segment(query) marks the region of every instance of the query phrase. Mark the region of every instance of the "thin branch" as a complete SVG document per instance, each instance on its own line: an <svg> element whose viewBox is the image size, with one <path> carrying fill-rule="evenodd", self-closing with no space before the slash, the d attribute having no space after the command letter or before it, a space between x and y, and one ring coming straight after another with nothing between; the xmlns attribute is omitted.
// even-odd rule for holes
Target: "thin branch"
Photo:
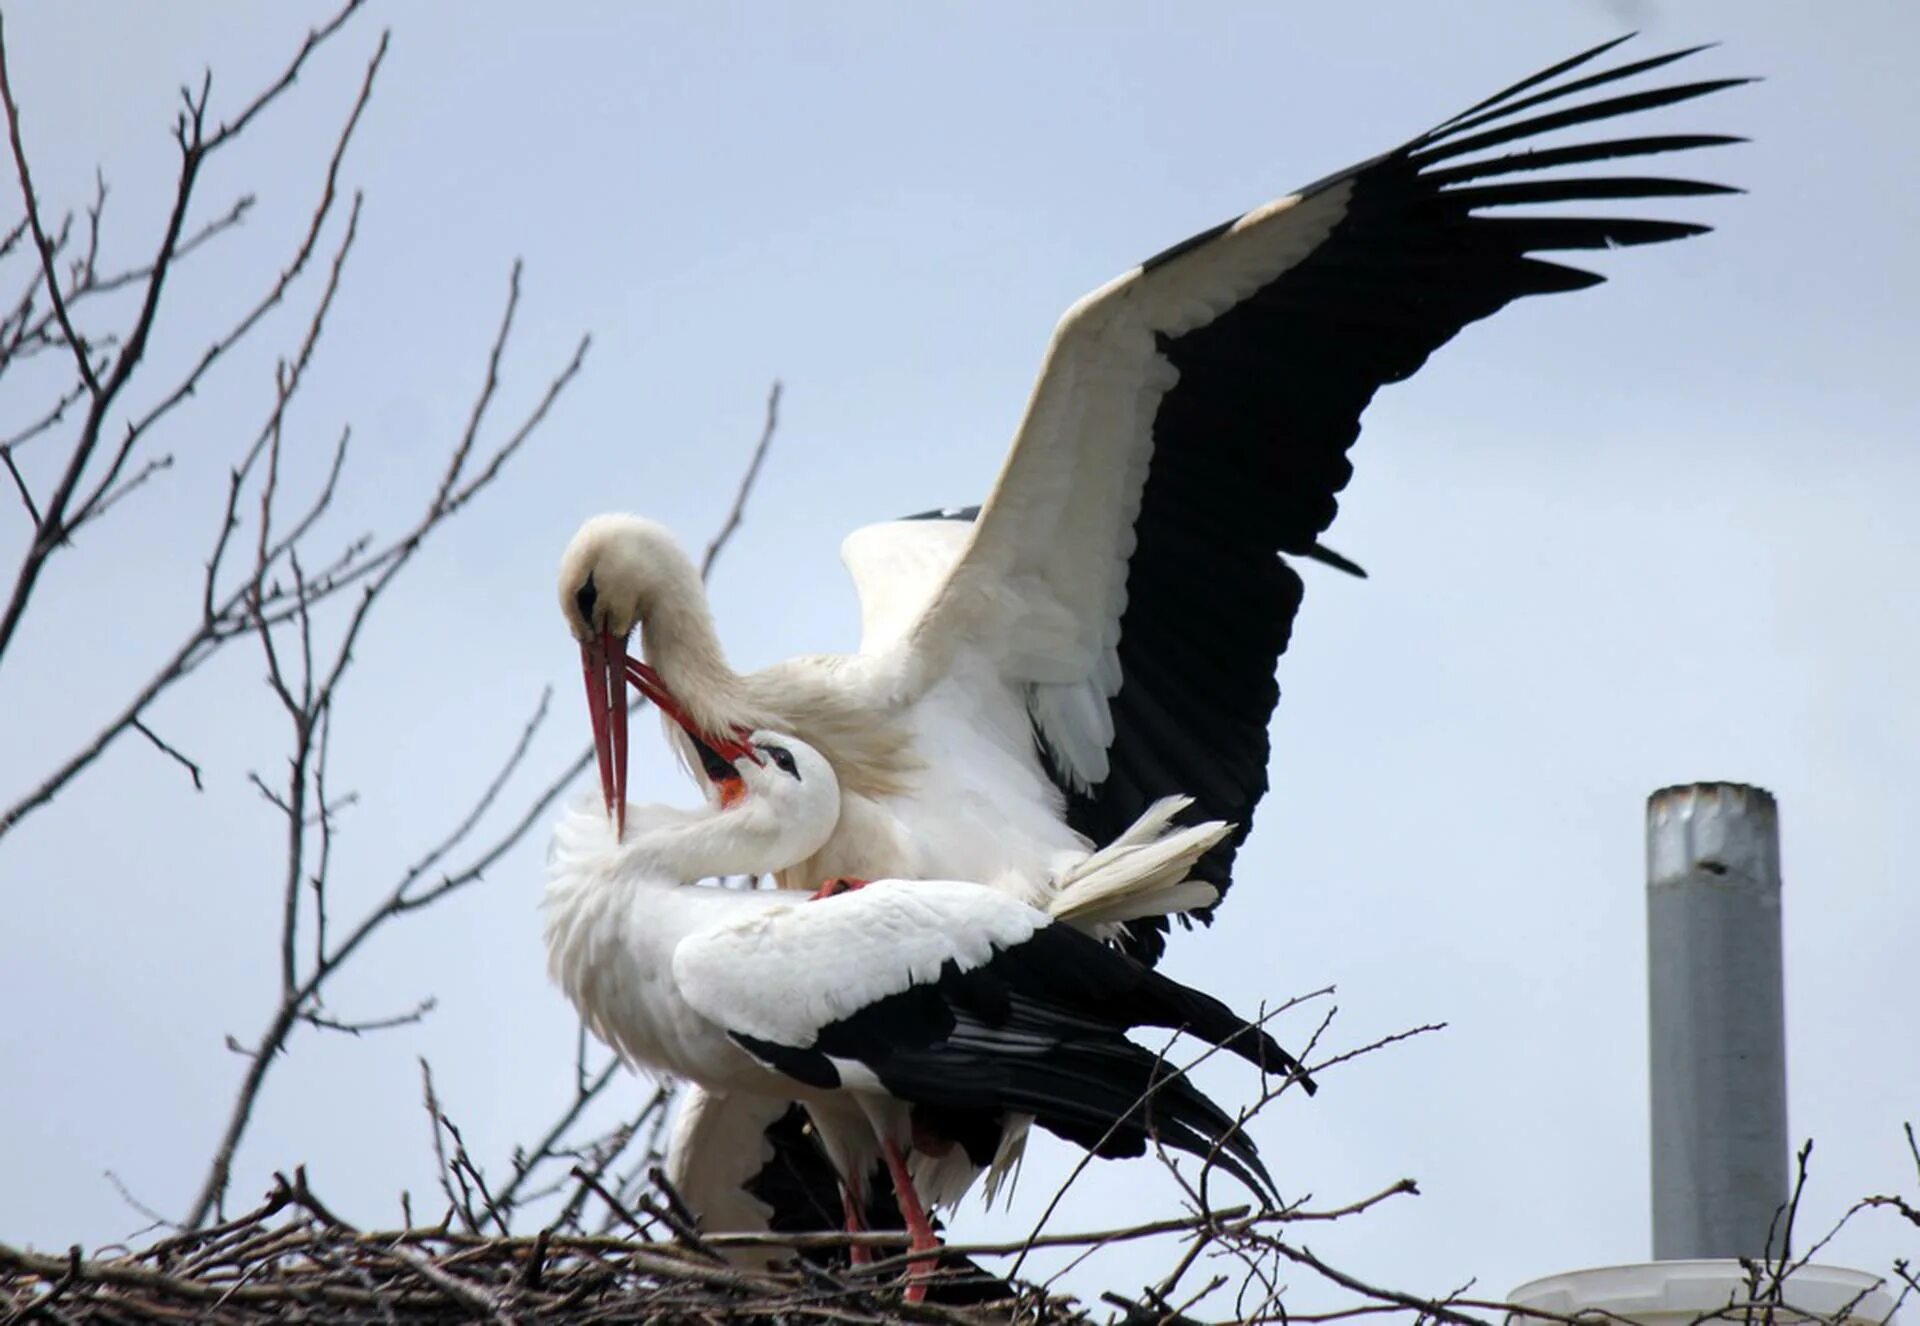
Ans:
<svg viewBox="0 0 1920 1326"><path fill-rule="evenodd" d="M296 54L277 80L259 93L234 121L222 124L218 131L207 141L205 151L212 152L242 132L252 120L294 83L309 57L341 28L366 0L347 0L346 4L327 22L317 29L312 29Z"/></svg>
<svg viewBox="0 0 1920 1326"><path fill-rule="evenodd" d="M4 460L6 468L14 482L18 493L33 523L37 526L41 523L42 518L25 480L13 459L13 447L10 445L0 446L0 460Z"/></svg>
<svg viewBox="0 0 1920 1326"><path fill-rule="evenodd" d="M143 736L160 751L176 761L187 770L191 778L196 792L204 791L201 769L199 765L157 735L143 722L136 719L133 723L133 728Z"/></svg>
<svg viewBox="0 0 1920 1326"><path fill-rule="evenodd" d="M84 383L79 383L58 397L55 404L48 412L0 444L0 450L9 453L30 440L60 423L64 420L67 410L85 394L86 388ZM34 515L36 526L42 521L37 511Z"/></svg>
<svg viewBox="0 0 1920 1326"><path fill-rule="evenodd" d="M461 1205L453 1190L450 1168L445 1151L441 1128L442 1113L435 1092L429 1063L423 1055L418 1060L421 1072L423 1105L428 1116L436 1164L436 1174L449 1206L449 1217L460 1209ZM479 1226L469 1209L466 1213L466 1222L470 1232L478 1230Z"/></svg>
<svg viewBox="0 0 1920 1326"><path fill-rule="evenodd" d="M783 385L776 379L771 385L766 402L763 429L737 490L731 507L722 525L708 545L701 562L700 573L703 581L707 579L715 562L742 522L746 505L777 429L779 404Z"/></svg>
<svg viewBox="0 0 1920 1326"><path fill-rule="evenodd" d="M208 139L203 134L209 83L203 83L198 99L188 92L174 132L182 155L175 195L156 258L151 262L138 315L104 382L94 371L86 346L73 329L53 264L53 250L41 226L6 70L4 28L0 26L0 90L4 95L19 177L41 253L46 286L91 398L88 411L61 477L43 504L35 535L23 556L10 597L0 617L0 658L9 647L48 557L114 489L120 472L145 429L188 393L227 342L219 342L167 399L128 429L101 478L69 519L69 508L99 444L109 411L143 358L172 265L181 253L183 225L203 161L288 88L311 52L338 29L362 1L351 0L328 25L313 31L280 78L253 101L237 120ZM344 134L350 135L385 47L384 36ZM329 171L322 210L314 219L315 233L332 198L339 151L344 151L344 137ZM253 326L261 309L241 322L235 337ZM17 818L18 806L0 824L0 832ZM276 302L284 283L268 299Z"/></svg>
<svg viewBox="0 0 1920 1326"><path fill-rule="evenodd" d="M607 1190L600 1180L600 1176L576 1165L571 1171L572 1175L582 1183L583 1187L600 1198L602 1202L643 1240L650 1239L652 1234L650 1227L643 1225L637 1218L614 1194Z"/></svg>
<svg viewBox="0 0 1920 1326"><path fill-rule="evenodd" d="M1069 1189L1086 1169L1092 1159L1132 1113L1117 1120L1077 1164L1060 1186L1032 1229L1029 1239L1038 1237ZM1166 1087L1225 1049L1225 1045L1214 1045L1170 1073L1161 1073L1157 1067L1149 1086L1134 1105L1134 1110L1149 1111L1153 1099ZM1269 1022L1303 1003L1330 995L1333 988L1327 988L1289 999L1277 1007L1263 1012L1255 1022L1248 1025L1242 1032L1264 1027ZM1026 1257L1022 1252L1009 1274L1017 1275ZM1299 1075L1289 1073L1279 1090L1283 1090Z"/></svg>
<svg viewBox="0 0 1920 1326"><path fill-rule="evenodd" d="M212 342L180 382L131 425L108 474L95 489L91 502L102 492L137 441L183 401L197 393L199 384L216 363L278 306L309 264L337 197L337 175L387 51L387 37L384 33L364 75L360 91L333 149L324 177L321 196L309 221L309 227L289 264L282 270L273 286L232 326ZM364 199L357 191L352 198L343 237L335 251L327 284L298 361L303 366L318 338L319 326L331 304L348 254L353 246Z"/></svg>
<svg viewBox="0 0 1920 1326"><path fill-rule="evenodd" d="M171 469L175 462L174 454L168 453L145 464L118 486L110 490L103 488L85 504L67 525L69 535L86 524L103 516L128 495L149 481L157 474Z"/></svg>
<svg viewBox="0 0 1920 1326"><path fill-rule="evenodd" d="M591 1081L582 1080L578 1085L573 1100L535 1145L531 1153L515 1156L514 1175L501 1190L488 1212L491 1217L510 1216L531 1177L543 1163L554 1156L562 1138L571 1130L589 1105L596 1100L614 1079L621 1065L619 1059L611 1057Z"/></svg>
<svg viewBox="0 0 1920 1326"><path fill-rule="evenodd" d="M102 387L94 373L84 343L73 326L54 264L56 249L46 234L41 221L39 203L22 138L19 112L12 89L5 32L4 15L0 15L0 103L4 104L9 139L26 217L42 267L45 288L66 340L73 349L79 375L96 398L102 394ZM0 651L4 650L4 637L0 635Z"/></svg>
<svg viewBox="0 0 1920 1326"><path fill-rule="evenodd" d="M153 699L200 665L225 642L242 633L292 620L299 610L299 604L245 619L235 617L246 605L248 586L242 586L216 607L212 618L203 620L114 720L35 788L0 815L0 837L49 800L93 762L138 719ZM549 382L539 401L510 437L495 450L484 470L457 490L437 514L432 512L346 573L317 579L305 604L310 609L371 575L381 575L412 557L432 531L497 478L505 461L525 443L581 369L591 339L583 336L564 368ZM346 438L344 433L323 500L331 495L331 486L345 452ZM309 521L318 516L320 505L309 513ZM216 558L225 545L224 538L216 547Z"/></svg>
<svg viewBox="0 0 1920 1326"><path fill-rule="evenodd" d="M456 1174L462 1174L472 1180L474 1190L478 1192L485 1205L477 1219L482 1223L491 1214L503 1236L510 1236L510 1232L496 1211L496 1205L487 1187L484 1177L466 1149L463 1136L451 1117L442 1112L439 1120L455 1141L453 1161Z"/></svg>
<svg viewBox="0 0 1920 1326"><path fill-rule="evenodd" d="M280 1004L256 1044L202 1187L184 1223L190 1227L204 1224L214 1213L228 1186L234 1155L251 1119L265 1077L293 1029L327 980L387 921L469 883L518 842L547 804L543 800L464 870L443 880L425 895L410 899L405 894L414 876L404 876L383 901L364 916L352 931L292 989L284 993ZM502 785L520 763L547 708L545 695L504 767L491 786Z"/></svg>
<svg viewBox="0 0 1920 1326"><path fill-rule="evenodd" d="M200 229L182 239L174 250L173 260L177 263L219 235L242 224L257 201L253 194L244 194L237 198L227 212L203 224ZM152 275L152 265L137 265L105 277L93 276L89 258L88 279L83 283L77 283L69 292L69 304L77 304L86 299L108 293L146 279Z"/></svg>
<svg viewBox="0 0 1920 1326"><path fill-rule="evenodd" d="M138 1214L152 1222L149 1228L161 1227L170 1228L177 1228L173 1223L134 1196L122 1179L113 1170L105 1170L104 1176L114 1188L123 1201Z"/></svg>
<svg viewBox="0 0 1920 1326"><path fill-rule="evenodd" d="M437 1008L437 999L429 995L408 1011L388 1017L351 1022L340 1021L311 1012L302 1013L300 1021L319 1029L344 1033L357 1037L366 1033L392 1029L421 1022Z"/></svg>
<svg viewBox="0 0 1920 1326"><path fill-rule="evenodd" d="M1326 1263L1303 1246L1297 1248L1279 1239L1270 1240L1270 1246L1291 1261L1308 1267L1329 1281L1374 1300L1413 1310L1432 1320L1451 1323L1455 1326L1492 1326L1487 1320L1456 1310L1440 1301L1371 1285Z"/></svg>

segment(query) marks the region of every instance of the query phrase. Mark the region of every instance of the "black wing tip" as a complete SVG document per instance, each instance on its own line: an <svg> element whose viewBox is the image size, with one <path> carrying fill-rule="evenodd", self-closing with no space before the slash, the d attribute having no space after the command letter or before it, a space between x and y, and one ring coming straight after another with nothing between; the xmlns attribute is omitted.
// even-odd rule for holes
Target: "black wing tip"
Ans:
<svg viewBox="0 0 1920 1326"><path fill-rule="evenodd" d="M1540 90L1534 90L1591 57L1592 52L1541 71L1417 136L1390 155L1423 171L1431 165L1505 143L1597 121L1675 105L1758 80L1758 76L1738 76L1651 87L1567 104L1567 99L1652 72L1708 47L1701 46L1629 63Z"/></svg>
<svg viewBox="0 0 1920 1326"><path fill-rule="evenodd" d="M1167 247L1140 263L1138 268L1142 272L1150 272L1167 264L1183 255L1204 245L1228 231L1243 218L1241 214L1185 238Z"/></svg>
<svg viewBox="0 0 1920 1326"><path fill-rule="evenodd" d="M1369 579L1368 574L1363 567L1315 539L1300 555L1346 573L1360 579Z"/></svg>
<svg viewBox="0 0 1920 1326"><path fill-rule="evenodd" d="M1250 1052L1240 1052L1267 1073L1280 1073L1297 1083L1309 1097L1317 1095L1319 1088L1306 1067L1299 1059L1279 1045L1263 1028L1249 1023L1247 1027L1257 1035L1257 1043Z"/></svg>
<svg viewBox="0 0 1920 1326"><path fill-rule="evenodd" d="M901 522L942 521L973 522L977 520L982 509L979 504L957 507L941 507L896 518Z"/></svg>

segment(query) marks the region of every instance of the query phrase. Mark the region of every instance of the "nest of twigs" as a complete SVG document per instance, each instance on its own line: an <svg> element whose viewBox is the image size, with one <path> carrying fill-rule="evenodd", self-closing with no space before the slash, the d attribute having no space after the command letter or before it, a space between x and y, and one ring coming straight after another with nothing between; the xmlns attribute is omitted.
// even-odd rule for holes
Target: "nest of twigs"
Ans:
<svg viewBox="0 0 1920 1326"><path fill-rule="evenodd" d="M488 1322L794 1322L1079 1323L1088 1319L1070 1300L994 1281L1011 1298L962 1306L939 1302L907 1304L901 1290L906 1258L876 1235L873 1264L856 1271L803 1261L790 1270L742 1270L710 1246L685 1238L668 1241L554 1233L488 1237L443 1226L364 1232L337 1218L297 1175L279 1178L265 1205L239 1218L203 1230L167 1236L140 1250L86 1258L77 1246L63 1255L0 1247L0 1321L252 1323L266 1321L343 1323ZM933 1295L978 1296L965 1270L942 1270ZM823 1235L801 1240L829 1244L839 1236Z"/></svg>

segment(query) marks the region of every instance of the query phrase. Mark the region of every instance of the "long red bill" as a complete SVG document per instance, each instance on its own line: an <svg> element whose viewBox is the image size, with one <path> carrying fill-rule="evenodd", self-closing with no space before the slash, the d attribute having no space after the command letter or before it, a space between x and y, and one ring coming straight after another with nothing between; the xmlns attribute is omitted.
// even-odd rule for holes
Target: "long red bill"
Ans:
<svg viewBox="0 0 1920 1326"><path fill-rule="evenodd" d="M582 644L583 670L601 786L608 815L615 821L617 837L623 837L626 796L628 711L624 683L625 642L616 642L610 633L606 632Z"/></svg>
<svg viewBox="0 0 1920 1326"><path fill-rule="evenodd" d="M704 732L690 717L653 668L643 661L627 656L625 660L626 677L629 682L695 740L704 744L727 761L732 762L745 758L758 765L762 763L760 755L745 739L748 733L738 730L733 736L721 737Z"/></svg>

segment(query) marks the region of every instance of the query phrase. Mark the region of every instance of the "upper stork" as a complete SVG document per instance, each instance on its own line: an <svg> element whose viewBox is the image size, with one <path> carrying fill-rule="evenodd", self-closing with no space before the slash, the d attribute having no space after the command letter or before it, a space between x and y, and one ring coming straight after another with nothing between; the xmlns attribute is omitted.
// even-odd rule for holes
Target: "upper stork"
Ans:
<svg viewBox="0 0 1920 1326"><path fill-rule="evenodd" d="M839 828L788 880L807 884L832 875L987 878L1009 868L1040 879L1054 854L1108 841L1161 795L1191 794L1197 816L1238 825L1199 871L1219 891L1267 783L1268 719L1279 695L1274 675L1304 589L1289 556L1352 566L1323 546L1363 411L1380 386L1407 378L1460 329L1523 296L1579 290L1604 278L1556 260L1560 253L1676 240L1708 229L1696 223L1533 209L1732 192L1692 180L1576 169L1739 141L1707 133L1540 140L1552 134L1690 100L1747 80L1648 85L1643 77L1695 52L1681 51L1590 71L1616 40L1521 80L1402 145L1177 244L1078 301L1059 322L1008 457L976 520L940 535L895 524L852 539L844 552L863 600L863 638L856 654L799 657L749 675L728 666L693 563L658 524L622 515L589 520L565 555L559 597L584 656L609 809L623 799L627 672L685 724L720 742L759 727L796 733L831 759L846 795ZM1156 955L1165 925L1159 918L1135 926L1135 951ZM637 626L645 662L627 659L626 640Z"/></svg>

